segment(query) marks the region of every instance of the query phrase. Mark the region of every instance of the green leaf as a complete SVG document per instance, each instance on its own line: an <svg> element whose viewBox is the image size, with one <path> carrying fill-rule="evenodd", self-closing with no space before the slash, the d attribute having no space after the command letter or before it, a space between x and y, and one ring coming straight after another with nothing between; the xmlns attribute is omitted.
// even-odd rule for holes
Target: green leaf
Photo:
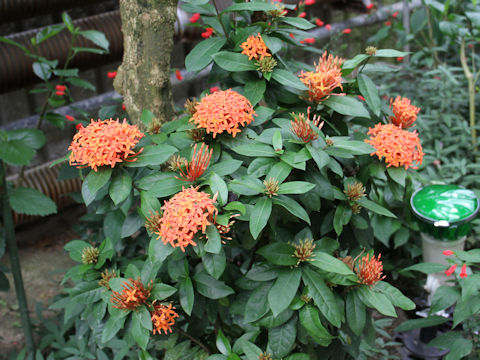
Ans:
<svg viewBox="0 0 480 360"><path fill-rule="evenodd" d="M311 23L307 20L303 18L297 17L283 17L279 18L280 21L303 30L307 30L311 29L315 27L315 25Z"/></svg>
<svg viewBox="0 0 480 360"><path fill-rule="evenodd" d="M125 220L125 216L121 209L117 209L117 210L110 212L104 217L103 228L104 234L108 235L109 238L114 242L115 242L121 238L123 225Z"/></svg>
<svg viewBox="0 0 480 360"><path fill-rule="evenodd" d="M0 141L0 158L9 164L14 165L29 165L32 158L35 152L32 148L28 146L21 140L12 140L10 141Z"/></svg>
<svg viewBox="0 0 480 360"><path fill-rule="evenodd" d="M251 102L252 106L254 106L259 102L262 100L264 92L265 92L266 88L266 82L263 78L259 80L247 81L244 88L244 93L246 98Z"/></svg>
<svg viewBox="0 0 480 360"><path fill-rule="evenodd" d="M216 346L217 348L222 354L227 355L231 352L231 346L228 340L223 333L221 329L219 329L216 340Z"/></svg>
<svg viewBox="0 0 480 360"><path fill-rule="evenodd" d="M310 264L328 273L334 273L344 275L354 275L353 271L344 263L340 260L322 251L314 251L314 256L309 260L309 264Z"/></svg>
<svg viewBox="0 0 480 360"><path fill-rule="evenodd" d="M291 87L300 90L308 90L308 89L304 83L296 76L287 70L275 68L272 73L272 78L278 82L282 85Z"/></svg>
<svg viewBox="0 0 480 360"><path fill-rule="evenodd" d="M206 253L202 258L202 262L205 269L211 276L218 280L223 273L225 269L226 265L226 258L225 253L222 248L221 251L217 254Z"/></svg>
<svg viewBox="0 0 480 360"><path fill-rule="evenodd" d="M227 203L228 201L228 190L227 186L225 182L220 176L215 173L211 173L209 180L208 180L212 193L215 194L217 193L218 195L217 199L221 206Z"/></svg>
<svg viewBox="0 0 480 360"><path fill-rule="evenodd" d="M284 195L279 195L272 198L273 203L279 205L283 207L293 215L303 220L309 224L310 226L310 220L308 215L304 208L294 200L291 198Z"/></svg>
<svg viewBox="0 0 480 360"><path fill-rule="evenodd" d="M220 235L217 228L213 225L208 225L206 228L206 233L208 241L206 243L204 248L207 252L215 254L219 254L222 248L221 247L221 240Z"/></svg>
<svg viewBox="0 0 480 360"><path fill-rule="evenodd" d="M191 279L190 277L183 277L179 282L179 298L180 304L187 315L191 315L194 303L194 291Z"/></svg>
<svg viewBox="0 0 480 360"><path fill-rule="evenodd" d="M269 120L275 111L276 110L272 109L262 106L257 106L255 109L255 117L254 122L250 125L253 126L258 126L263 124Z"/></svg>
<svg viewBox="0 0 480 360"><path fill-rule="evenodd" d="M471 354L473 346L471 339L465 339L461 331L450 331L441 334L427 344L427 346L433 346L440 349L448 349L449 351L447 355L443 357L443 360L457 360L462 359L467 355Z"/></svg>
<svg viewBox="0 0 480 360"><path fill-rule="evenodd" d="M348 74L365 60L369 58L369 55L363 54L358 54L352 59L350 59L344 62L342 66L342 71L344 74ZM346 70L351 70L349 71L344 71Z"/></svg>
<svg viewBox="0 0 480 360"><path fill-rule="evenodd" d="M165 144L160 145L153 145L145 146L142 152L137 156L135 161L126 162L124 166L131 167L157 166L162 164L170 158L173 154L177 152L177 150L175 147Z"/></svg>
<svg viewBox="0 0 480 360"><path fill-rule="evenodd" d="M259 194L265 192L265 186L261 181L256 178L249 176L244 176L234 180L229 183L229 190L241 195L245 195L250 196Z"/></svg>
<svg viewBox="0 0 480 360"><path fill-rule="evenodd" d="M233 148L232 150L237 153L241 155L258 158L259 157L275 157L276 155L275 151L270 145L258 143L253 143L255 144L241 145Z"/></svg>
<svg viewBox="0 0 480 360"><path fill-rule="evenodd" d="M352 291L348 291L346 298L346 318L350 328L357 336L361 335L365 326L366 318L366 310L364 305L359 298L356 292Z"/></svg>
<svg viewBox="0 0 480 360"><path fill-rule="evenodd" d="M280 184L278 194L303 194L308 192L313 189L316 185L308 182L302 181L290 181L292 182L287 182Z"/></svg>
<svg viewBox="0 0 480 360"><path fill-rule="evenodd" d="M434 293L431 300L431 304L430 313L433 314L437 312L448 308L457 302L460 298L460 294L459 290L451 286L440 286Z"/></svg>
<svg viewBox="0 0 480 360"><path fill-rule="evenodd" d="M166 197L174 194L182 190L185 185L185 182L181 180L176 178L174 174L172 174L168 177L166 177L155 182L155 183L148 191L149 196L152 196L157 198Z"/></svg>
<svg viewBox="0 0 480 360"><path fill-rule="evenodd" d="M91 193L94 195L109 181L112 173L112 167L99 167L96 172L92 169L89 173L87 177L88 187Z"/></svg>
<svg viewBox="0 0 480 360"><path fill-rule="evenodd" d="M268 330L268 349L272 351L274 358L281 358L289 354L295 345L297 334L297 317L293 317L288 322L278 327L272 328Z"/></svg>
<svg viewBox="0 0 480 360"><path fill-rule="evenodd" d="M416 306L414 302L401 293L402 292L388 283L383 281L381 281L376 284L375 289L383 293L390 301L394 306L398 306L404 310L413 310Z"/></svg>
<svg viewBox="0 0 480 360"><path fill-rule="evenodd" d="M33 62L32 67L34 74L42 80L45 81L49 80L52 76L51 67L49 64L41 62Z"/></svg>
<svg viewBox="0 0 480 360"><path fill-rule="evenodd" d="M232 72L256 70L256 66L254 61L248 60L248 56L243 54L225 51L221 51L213 55L212 57L217 65L226 70Z"/></svg>
<svg viewBox="0 0 480 360"><path fill-rule="evenodd" d="M259 359L261 354L263 353L261 349L254 344L248 341L245 340L241 342L241 348L245 354L248 360L257 360Z"/></svg>
<svg viewBox="0 0 480 360"><path fill-rule="evenodd" d="M266 34L262 34L262 37L266 45L272 54L274 54L281 50L284 44L282 40L277 37L265 35ZM264 73L263 76L269 80L269 77L268 79Z"/></svg>
<svg viewBox="0 0 480 360"><path fill-rule="evenodd" d="M384 295L378 292L374 291L368 286L360 286L354 290L365 305L375 309L384 315L393 317L397 317L394 307L388 298Z"/></svg>
<svg viewBox="0 0 480 360"><path fill-rule="evenodd" d="M25 188L21 187L13 190L9 195L9 201L12 208L15 212L23 214L32 215L44 216L52 214L57 213L57 208L55 203L49 198L39 191L32 188Z"/></svg>
<svg viewBox="0 0 480 360"><path fill-rule="evenodd" d="M324 150L316 148L310 143L309 142L306 146L307 149L315 162L316 163L319 170L323 169L324 167L328 165L330 161L330 157L329 156Z"/></svg>
<svg viewBox="0 0 480 360"><path fill-rule="evenodd" d="M235 201L228 203L224 208L224 210L231 211L236 211L241 214L244 215L245 215L246 211L245 205L240 202L236 201Z"/></svg>
<svg viewBox="0 0 480 360"><path fill-rule="evenodd" d="M332 109L336 112L340 114L355 117L360 117L369 119L370 115L362 103L362 102L353 97L349 96L332 96L323 102L323 104Z"/></svg>
<svg viewBox="0 0 480 360"><path fill-rule="evenodd" d="M45 136L43 132L37 129L29 128L21 129L11 130L7 131L8 141L17 140L21 140L24 145L31 148L36 150L41 148L45 143Z"/></svg>
<svg viewBox="0 0 480 360"><path fill-rule="evenodd" d="M405 181L407 173L407 171L402 167L387 167L387 172L390 177L396 182L402 186L405 187Z"/></svg>
<svg viewBox="0 0 480 360"><path fill-rule="evenodd" d="M283 142L282 135L280 130L276 130L273 135L272 140L272 145L275 151L279 151L281 150L283 146Z"/></svg>
<svg viewBox="0 0 480 360"><path fill-rule="evenodd" d="M235 172L242 165L242 161L238 160L229 159L229 160L222 161L211 166L205 171L204 175L208 174L212 172L213 172L220 176L224 176L229 175Z"/></svg>
<svg viewBox="0 0 480 360"><path fill-rule="evenodd" d="M414 329L434 326L439 325L444 323L449 320L441 316L429 316L428 318L424 318L408 320L401 323L395 330L397 332L402 332L409 331Z"/></svg>
<svg viewBox="0 0 480 360"><path fill-rule="evenodd" d="M136 309L136 311L132 313L135 318L135 315L138 319L143 328L152 331L153 328L151 318L150 312L148 311L146 306L143 305Z"/></svg>
<svg viewBox="0 0 480 360"><path fill-rule="evenodd" d="M218 52L222 48L226 41L226 37L214 37L205 40L197 44L190 52L185 59L185 67L188 72L194 72L199 71L206 67L213 60L212 55Z"/></svg>
<svg viewBox="0 0 480 360"><path fill-rule="evenodd" d="M64 246L64 249L68 252L70 256L73 260L81 263L82 261L82 257L83 249L87 247L91 247L92 246L88 243L84 241L80 240L72 240Z"/></svg>
<svg viewBox="0 0 480 360"><path fill-rule="evenodd" d="M134 339L141 348L145 350L147 346L150 336L149 331L143 327L138 316L135 315L136 313L132 316L132 321L130 331L131 329L131 334Z"/></svg>
<svg viewBox="0 0 480 360"><path fill-rule="evenodd" d="M297 260L294 255L295 247L285 242L274 242L259 249L257 253L261 255L265 258L271 263L275 265L283 265L287 266L296 264Z"/></svg>
<svg viewBox="0 0 480 360"><path fill-rule="evenodd" d="M292 167L286 163L282 161L281 161L272 166L271 168L265 177L265 179L273 178L274 179L279 183L281 183L287 178L290 173L292 169Z"/></svg>
<svg viewBox="0 0 480 360"><path fill-rule="evenodd" d="M120 317L114 317L110 316L109 320L108 320L103 328L101 336L101 341L105 344L109 341L117 334L119 330L123 328L126 318L126 316Z"/></svg>
<svg viewBox="0 0 480 360"><path fill-rule="evenodd" d="M446 270L446 266L441 264L435 263L419 263L400 270L399 273L402 273L406 271L416 271L421 272L425 274L432 274L440 272L444 272Z"/></svg>
<svg viewBox="0 0 480 360"><path fill-rule="evenodd" d="M365 75L360 73L357 78L359 89L361 93L364 97L366 102L371 109L375 115L380 116L381 106L381 101L378 92L377 88L373 82L369 77Z"/></svg>
<svg viewBox="0 0 480 360"><path fill-rule="evenodd" d="M86 30L84 31L79 31L78 34L93 42L96 45L108 52L109 50L109 42L103 33L99 31L93 30Z"/></svg>
<svg viewBox="0 0 480 360"><path fill-rule="evenodd" d="M261 197L256 203L252 211L250 216L249 227L251 234L255 240L266 225L270 216L272 209L272 200L267 197Z"/></svg>
<svg viewBox="0 0 480 360"><path fill-rule="evenodd" d="M304 327L307 332L319 345L324 346L328 346L330 343L333 337L323 325L321 322L318 311L316 308L310 305L306 305L300 309L299 313L300 319L300 324Z"/></svg>
<svg viewBox="0 0 480 360"><path fill-rule="evenodd" d="M281 270L277 279L268 294L268 303L272 312L274 317L276 317L289 306L296 294L300 284L301 276L301 271L298 267L293 269L285 270Z"/></svg>
<svg viewBox="0 0 480 360"><path fill-rule="evenodd" d="M247 301L245 309L244 318L245 323L250 323L259 319L266 314L269 310L268 302L267 297L269 291L272 286L272 282L267 282L256 288L250 296Z"/></svg>
<svg viewBox="0 0 480 360"><path fill-rule="evenodd" d="M236 3L225 9L223 12L254 11L264 11L277 10L277 8L272 4L264 2L250 2L246 3Z"/></svg>
<svg viewBox="0 0 480 360"><path fill-rule="evenodd" d="M395 215L391 212L382 206L368 199L364 198L363 198L359 200L358 199L358 204L380 215L383 215L389 217L396 218L396 215Z"/></svg>
<svg viewBox="0 0 480 360"><path fill-rule="evenodd" d="M151 293L151 296L156 299L159 300L163 300L169 297L177 292L177 290L175 287L162 283L158 283L153 286Z"/></svg>
<svg viewBox="0 0 480 360"><path fill-rule="evenodd" d="M124 201L129 195L132 189L132 178L128 172L123 171L116 174L113 178L109 188L109 194L111 198L115 205L117 205Z"/></svg>
<svg viewBox="0 0 480 360"><path fill-rule="evenodd" d="M409 53L410 52L405 52L392 49L379 49L381 50L377 50L374 56L379 57L404 57L408 55Z"/></svg>
<svg viewBox="0 0 480 360"><path fill-rule="evenodd" d="M143 109L140 119L143 124L148 128L155 117L155 116L152 111L151 111L147 109Z"/></svg>
<svg viewBox="0 0 480 360"><path fill-rule="evenodd" d="M336 301L333 293L329 287L325 283L321 275L310 268L306 267L302 269L302 277L305 284L308 288L308 294L314 300L315 304L327 320L333 325L340 328L342 315Z"/></svg>
<svg viewBox="0 0 480 360"><path fill-rule="evenodd" d="M351 208L343 204L341 204L336 207L333 221L334 229L338 237L341 233L343 229L343 226L347 225L350 220L352 215L352 211Z"/></svg>
<svg viewBox="0 0 480 360"><path fill-rule="evenodd" d="M74 77L70 77L66 79L66 81L75 86L76 86L89 90L96 91L96 87L90 82L84 79Z"/></svg>
<svg viewBox="0 0 480 360"><path fill-rule="evenodd" d="M200 294L208 298L213 299L219 299L227 296L234 293L234 290L222 282L215 279L209 275L203 272L200 272L193 277L196 289Z"/></svg>

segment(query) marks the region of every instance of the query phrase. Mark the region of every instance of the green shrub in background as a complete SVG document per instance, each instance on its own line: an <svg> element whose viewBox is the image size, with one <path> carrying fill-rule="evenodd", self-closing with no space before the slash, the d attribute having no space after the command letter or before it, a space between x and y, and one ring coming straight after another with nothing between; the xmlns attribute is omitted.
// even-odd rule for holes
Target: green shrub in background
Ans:
<svg viewBox="0 0 480 360"><path fill-rule="evenodd" d="M397 117L380 98L371 78L360 71L371 58L405 56L401 51L372 49L347 61L324 53L314 68L284 56L288 47L302 47L313 25L305 19L282 16L283 6L260 2L236 3L218 15L212 4L191 2L184 5L188 11L201 13L204 22L212 28L186 58L187 71L198 72L211 64L210 81L222 84L217 91L203 93L200 100L187 101L185 114L161 127L147 110L141 118L149 132L143 134L127 123L110 120L93 121L77 132L70 148L70 164L82 167L83 183L81 197L89 211L81 220L84 235L65 246L71 257L79 263L64 276L75 284L51 308L64 310L64 326L45 321L50 333L42 338L41 348L49 351L49 358L72 358L113 359L127 358L241 359L305 359L349 357L356 359L378 353L376 334L380 326L369 315L372 308L387 317L396 317L395 306L411 310L415 305L384 279L382 260L389 257L388 251L379 256L373 227L388 218L397 219L383 204L385 184L405 193L406 168L421 163L423 153L416 132L386 122Z"/></svg>

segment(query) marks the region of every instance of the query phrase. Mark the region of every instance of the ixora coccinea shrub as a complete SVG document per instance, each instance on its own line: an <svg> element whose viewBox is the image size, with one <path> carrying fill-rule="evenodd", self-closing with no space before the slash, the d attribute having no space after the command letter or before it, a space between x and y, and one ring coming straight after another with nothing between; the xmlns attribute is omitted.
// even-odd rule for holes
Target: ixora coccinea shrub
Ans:
<svg viewBox="0 0 480 360"><path fill-rule="evenodd" d="M389 258L388 250L380 255L372 227L372 218L397 217L380 203L385 183L403 184L407 169L421 163L423 153L416 133L390 122L388 103L383 104L371 79L360 71L353 77L352 72L374 57L394 57L403 53L393 50L380 50L345 60L324 52L314 69L283 56L287 46L307 47L291 37L306 38L312 25L305 19L284 17L282 6L256 2L234 4L223 13L250 14L260 10L269 21L252 24L249 18L239 18L235 26L223 16L223 27L213 26L210 36L198 44L186 58L187 71L200 71L213 61L211 76L221 84L217 90L187 102L185 113L160 127L144 111L145 134L133 129L123 132L125 148L119 149L113 139L95 139L94 134L113 134L127 124L116 120L94 121L81 130L72 144L71 162L84 176L81 197L89 211L81 220L84 238L67 243L66 249L80 264L70 270L65 277L75 283L66 296L51 307L65 309L65 322L76 329L62 346L72 345L79 333L85 346L77 351L103 358L168 358L173 355L187 359L320 359L331 355L357 358L375 344L375 328L370 314L371 308L386 316L396 317L395 306L411 310L415 305L390 283L381 263ZM102 164L97 154L80 150L80 161L74 149L102 146ZM208 5L188 4L190 11L205 14L212 10ZM59 340L44 341L46 345L57 346ZM218 18L204 14L210 23ZM103 129L98 132L88 131L92 126Z"/></svg>

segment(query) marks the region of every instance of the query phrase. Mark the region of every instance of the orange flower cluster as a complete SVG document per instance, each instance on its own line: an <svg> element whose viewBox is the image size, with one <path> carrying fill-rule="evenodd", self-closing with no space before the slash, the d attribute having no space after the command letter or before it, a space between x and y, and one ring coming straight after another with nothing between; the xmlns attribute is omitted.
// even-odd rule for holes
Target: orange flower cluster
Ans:
<svg viewBox="0 0 480 360"><path fill-rule="evenodd" d="M237 133L241 132L239 126L245 126L251 123L255 114L252 106L249 100L242 95L230 89L223 91L217 91L204 97L195 107L196 111L191 119L197 126L197 128L205 128L207 133L212 133L214 138L225 131L235 137Z"/></svg>
<svg viewBox="0 0 480 360"><path fill-rule="evenodd" d="M168 306L161 304L155 304L154 302L153 306L154 310L151 314L151 318L153 325L153 334L158 333L160 334L162 329L166 335L167 331L172 332L171 326L173 326L175 322L175 318L179 316L173 309L175 309L170 302Z"/></svg>
<svg viewBox="0 0 480 360"><path fill-rule="evenodd" d="M401 128L405 129L411 127L416 120L420 109L419 107L415 107L408 98L403 98L399 96L394 100L390 98L390 106L394 115L390 117L390 121L395 125Z"/></svg>
<svg viewBox="0 0 480 360"><path fill-rule="evenodd" d="M203 174L207 168L209 164L213 152L212 148L209 153L208 145L202 144L197 154L197 144L195 144L193 151L192 159L189 163L185 159L185 172L181 167L180 161L177 165L180 171L180 178L181 180L193 182Z"/></svg>
<svg viewBox="0 0 480 360"><path fill-rule="evenodd" d="M68 149L72 151L69 159L70 165L75 165L83 167L91 167L95 172L99 166L108 165L113 168L116 163L120 163L124 161L135 161L135 159L127 159L133 155L137 155L140 151L136 153L132 150L138 142L144 135L136 126L127 124L125 119L122 123L112 119L101 121L102 120L94 121L93 118L88 126L80 128L78 132L74 135L73 140Z"/></svg>
<svg viewBox="0 0 480 360"><path fill-rule="evenodd" d="M263 60L264 57L270 57L272 54L268 53L268 48L259 32L256 36L252 35L244 42L239 46L243 49L242 54L248 55L249 60L253 59L259 60Z"/></svg>
<svg viewBox="0 0 480 360"><path fill-rule="evenodd" d="M309 142L317 139L318 135L312 127L312 125L318 128L318 129L322 129L324 122L320 123L320 117L315 115L311 121L310 118L310 108L308 106L306 119L303 113L296 115L292 113L294 120L291 121L291 129L294 134L298 137L305 143L309 143Z"/></svg>
<svg viewBox="0 0 480 360"><path fill-rule="evenodd" d="M359 282L363 284L372 286L386 277L382 276L383 268L382 262L380 261L381 255L380 253L376 259L374 255L370 258L368 253L367 255L363 256L355 269L355 271L359 279Z"/></svg>
<svg viewBox="0 0 480 360"><path fill-rule="evenodd" d="M331 54L327 56L327 52L325 51L319 61L314 72L303 72L299 75L300 79L309 89L309 96L308 100L312 102L320 102L327 99L333 92L337 88L343 89L341 82L342 78L341 71L341 66L343 59L337 57L333 57Z"/></svg>
<svg viewBox="0 0 480 360"><path fill-rule="evenodd" d="M112 307L124 310L132 310L145 303L149 296L154 283L151 283L146 289L139 279L135 280L129 277L128 282L124 282L122 286L123 288L121 293L112 290L112 295L110 301L115 305Z"/></svg>
<svg viewBox="0 0 480 360"><path fill-rule="evenodd" d="M384 157L388 167L392 166L397 167L404 166L406 170L410 167L417 168L413 163L421 164L423 159L423 152L417 132L410 132L394 125L395 124L384 124L378 123L374 128L370 128L368 133L371 137L365 141L373 146L377 150L370 155L377 155L380 160Z"/></svg>
<svg viewBox="0 0 480 360"><path fill-rule="evenodd" d="M206 227L212 223L218 212L214 205L216 198L211 199L209 194L199 191L194 186L181 191L172 197L169 201L165 201L163 208L163 216L159 221L155 232L164 244L169 243L174 247L180 247L182 251L185 251L185 247L190 244L196 246L193 238L198 231L205 233Z"/></svg>

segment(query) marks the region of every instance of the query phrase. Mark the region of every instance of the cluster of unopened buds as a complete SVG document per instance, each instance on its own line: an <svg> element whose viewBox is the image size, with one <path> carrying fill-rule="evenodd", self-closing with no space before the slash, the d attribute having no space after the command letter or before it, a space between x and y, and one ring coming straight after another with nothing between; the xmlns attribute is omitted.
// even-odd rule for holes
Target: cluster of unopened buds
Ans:
<svg viewBox="0 0 480 360"><path fill-rule="evenodd" d="M62 96L65 95L66 86L64 85L56 85L55 90L56 90L55 94L58 96Z"/></svg>
<svg viewBox="0 0 480 360"><path fill-rule="evenodd" d="M458 264L454 264L450 266L449 269L445 270L445 274L448 276L451 276L456 270L458 266ZM468 276L467 273L467 267L466 263L464 263L461 268L459 276L461 277L459 278L465 278ZM455 255L455 253L451 250L445 250L441 253L443 253L443 255L448 256Z"/></svg>

